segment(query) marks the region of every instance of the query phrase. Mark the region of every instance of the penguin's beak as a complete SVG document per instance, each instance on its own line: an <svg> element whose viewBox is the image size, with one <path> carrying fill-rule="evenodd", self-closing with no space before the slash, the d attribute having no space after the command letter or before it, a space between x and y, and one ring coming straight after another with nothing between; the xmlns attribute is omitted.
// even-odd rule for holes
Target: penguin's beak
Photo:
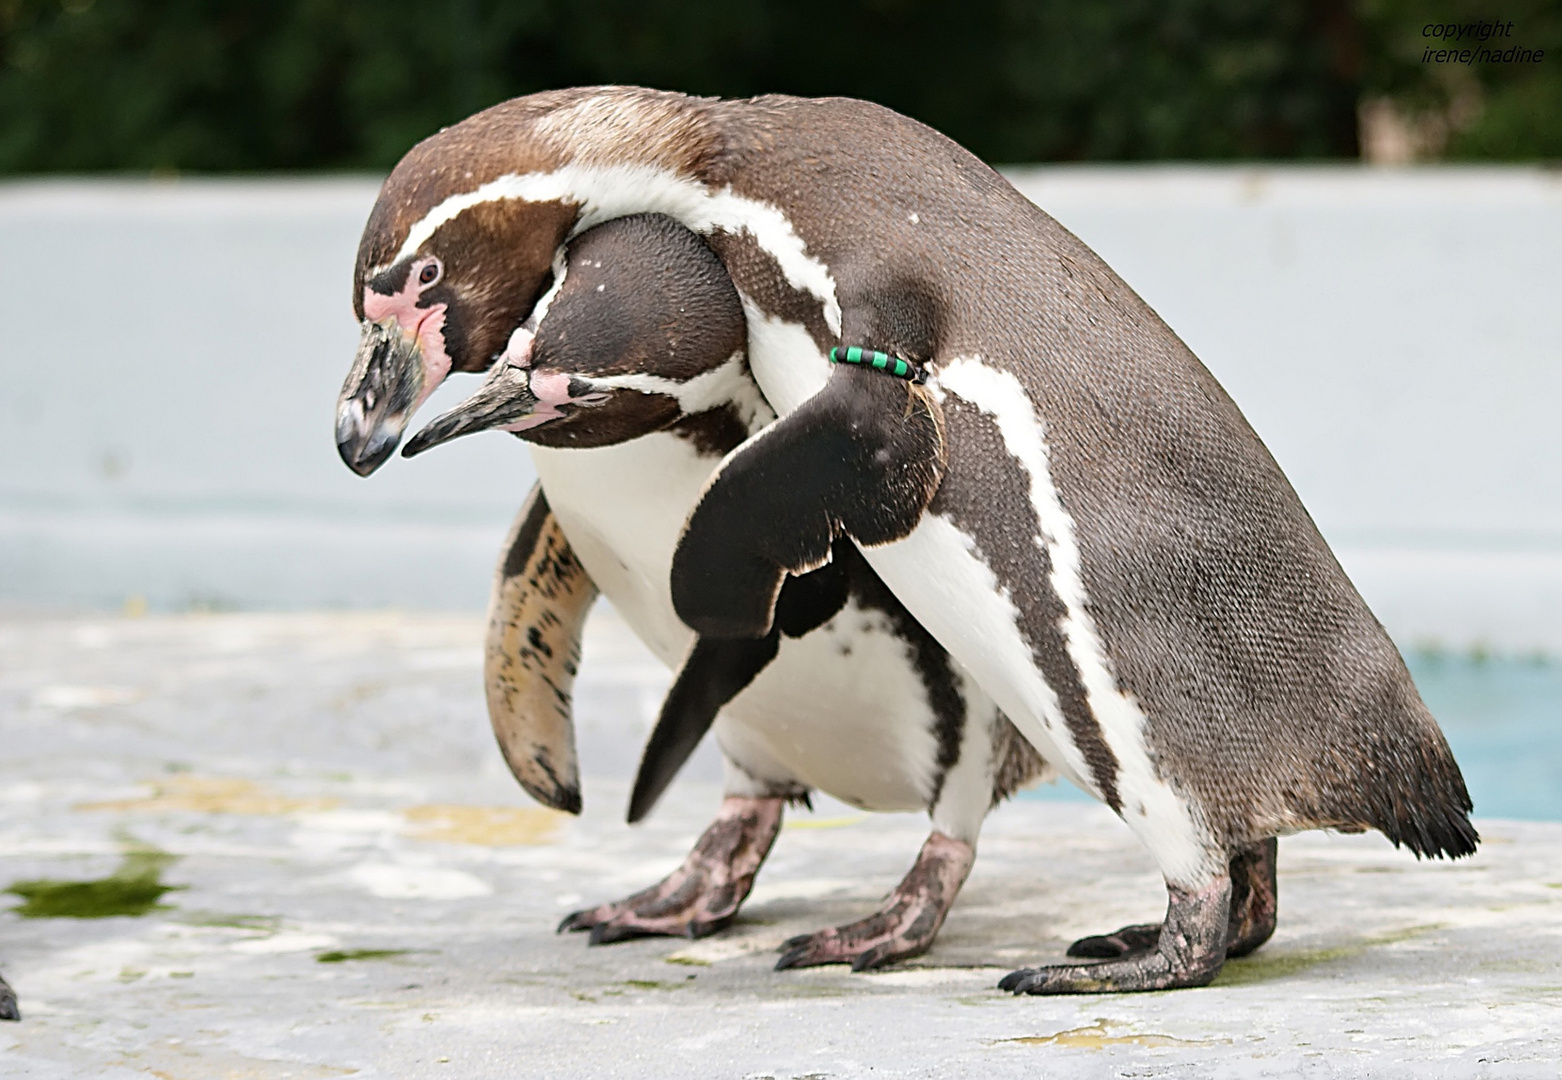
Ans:
<svg viewBox="0 0 1562 1080"><path fill-rule="evenodd" d="M363 323L359 348L338 400L336 427L337 446L344 462L360 476L369 476L394 452L414 410L424 395L425 365L422 350L416 338L403 333L394 317L379 321Z"/></svg>
<svg viewBox="0 0 1562 1080"><path fill-rule="evenodd" d="M416 434L403 449L403 456L410 458L431 448L465 434L511 425L532 415L539 404L539 399L530 387L531 372L527 368L502 363L495 368L477 391L458 406L433 420Z"/></svg>

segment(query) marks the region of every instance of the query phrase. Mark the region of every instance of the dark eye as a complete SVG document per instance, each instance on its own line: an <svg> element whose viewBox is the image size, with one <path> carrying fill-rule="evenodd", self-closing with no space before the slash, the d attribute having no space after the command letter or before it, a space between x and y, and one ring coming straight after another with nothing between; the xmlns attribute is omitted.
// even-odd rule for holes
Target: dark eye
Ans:
<svg viewBox="0 0 1562 1080"><path fill-rule="evenodd" d="M424 264L418 275L419 284L426 287L438 280L441 274L441 264L435 260Z"/></svg>

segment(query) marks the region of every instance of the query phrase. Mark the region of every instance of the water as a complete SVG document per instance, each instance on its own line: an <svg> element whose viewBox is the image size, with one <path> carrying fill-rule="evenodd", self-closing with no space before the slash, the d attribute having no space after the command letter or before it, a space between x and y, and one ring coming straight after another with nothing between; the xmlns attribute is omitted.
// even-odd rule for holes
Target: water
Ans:
<svg viewBox="0 0 1562 1080"><path fill-rule="evenodd" d="M1537 659L1485 657L1479 653L1450 656L1420 651L1409 656L1411 670L1424 698L1444 730L1462 770L1473 799L1477 817L1562 821L1562 663Z"/></svg>
<svg viewBox="0 0 1562 1080"><path fill-rule="evenodd" d="M1562 821L1562 662L1539 657L1488 656L1478 651L1454 654L1425 650L1410 652L1407 662L1423 697L1448 738L1472 796L1477 817L1554 821ZM1091 798L1065 781L1029 790L1021 797L1089 802Z"/></svg>

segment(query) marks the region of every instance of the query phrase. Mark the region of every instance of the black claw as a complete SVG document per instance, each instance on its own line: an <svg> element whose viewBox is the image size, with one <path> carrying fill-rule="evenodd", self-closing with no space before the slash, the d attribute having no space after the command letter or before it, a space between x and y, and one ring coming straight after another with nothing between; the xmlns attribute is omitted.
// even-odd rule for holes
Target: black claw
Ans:
<svg viewBox="0 0 1562 1080"><path fill-rule="evenodd" d="M813 934L801 934L788 939L779 946L777 952L786 952L794 950L811 942L815 935Z"/></svg>
<svg viewBox="0 0 1562 1080"><path fill-rule="evenodd" d="M646 931L630 925L621 925L608 922L603 922L592 927L588 943L593 946L618 942L648 936Z"/></svg>
<svg viewBox="0 0 1562 1080"><path fill-rule="evenodd" d="M1135 924L1106 935L1094 935L1079 939L1068 947L1067 956L1094 959L1117 959L1153 950L1158 947L1161 928L1160 924Z"/></svg>
<svg viewBox="0 0 1562 1080"><path fill-rule="evenodd" d="M1109 935L1096 935L1079 939L1071 944L1066 951L1066 956L1095 959L1111 959L1123 956L1127 951L1122 942Z"/></svg>
<svg viewBox="0 0 1562 1080"><path fill-rule="evenodd" d="M886 943L867 950L857 955L851 963L851 972L858 973L868 971L887 965L894 960Z"/></svg>
<svg viewBox="0 0 1562 1080"><path fill-rule="evenodd" d="M797 965L807 954L809 950L805 944L788 950L777 962L773 970L782 971L790 969Z"/></svg>
<svg viewBox="0 0 1562 1080"><path fill-rule="evenodd" d="M1017 994L1023 992L1023 987L1035 974L1034 969L1019 969L1004 977L997 986L1000 990L1012 992Z"/></svg>
<svg viewBox="0 0 1562 1080"><path fill-rule="evenodd" d="M556 929L556 933L575 932L591 929L594 924L588 919L592 909L587 909L570 913L559 923Z"/></svg>
<svg viewBox="0 0 1562 1080"><path fill-rule="evenodd" d="M690 921L684 932L687 938L695 939L707 937L725 929L732 924L736 916L735 912L730 915L707 921Z"/></svg>
<svg viewBox="0 0 1562 1080"><path fill-rule="evenodd" d="M13 992L1 982L0 984L0 1009L0 1021L19 1021L21 1016L17 1000Z"/></svg>

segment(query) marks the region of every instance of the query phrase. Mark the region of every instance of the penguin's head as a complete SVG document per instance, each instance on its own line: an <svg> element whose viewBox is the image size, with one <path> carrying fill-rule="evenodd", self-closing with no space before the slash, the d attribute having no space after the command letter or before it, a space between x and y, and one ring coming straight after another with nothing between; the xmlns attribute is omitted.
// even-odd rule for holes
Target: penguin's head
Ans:
<svg viewBox="0 0 1562 1080"><path fill-rule="evenodd" d="M409 441L403 453L409 457L463 434L499 427L540 445L581 448L614 445L670 426L688 417L719 408L732 408L745 426L770 415L748 372L744 355L746 327L739 298L720 261L701 238L666 216L647 214L613 220L578 235L566 248L551 288L524 323L514 331L500 359L476 393L454 409L433 420Z"/></svg>
<svg viewBox="0 0 1562 1080"><path fill-rule="evenodd" d="M437 227L408 253L394 252L388 265L377 267L370 235L379 231L372 216L360 253L354 301L361 328L359 349L338 401L336 436L342 460L361 476L371 474L395 449L413 413L451 372L484 372L503 351L512 332L549 286L554 255L574 220L574 209L561 204L508 201L475 206Z"/></svg>
<svg viewBox="0 0 1562 1080"><path fill-rule="evenodd" d="M556 283L562 246L588 212L600 218L612 212L591 202L601 187L571 185L581 171L622 168L627 147L666 170L687 175L707 149L681 96L610 87L549 91L496 105L422 141L397 164L381 191L361 238L355 267L353 305L361 327L360 346L338 401L336 436L341 458L359 475L371 474L395 449L413 413L451 372L483 372L500 359L516 360L527 336L514 334Z"/></svg>

